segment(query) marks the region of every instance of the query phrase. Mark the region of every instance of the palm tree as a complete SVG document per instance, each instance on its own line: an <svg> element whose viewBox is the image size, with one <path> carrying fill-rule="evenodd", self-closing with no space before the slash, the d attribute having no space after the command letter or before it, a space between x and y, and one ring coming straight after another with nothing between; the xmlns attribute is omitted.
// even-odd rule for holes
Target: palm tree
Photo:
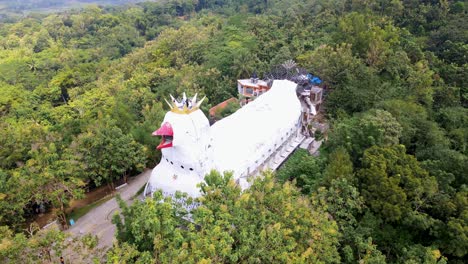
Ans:
<svg viewBox="0 0 468 264"><path fill-rule="evenodd" d="M236 78L246 77L250 76L254 69L255 69L255 65L258 60L258 58L254 55L248 53L248 51L244 50L242 52L238 53L237 57L233 59L233 64L231 68Z"/></svg>

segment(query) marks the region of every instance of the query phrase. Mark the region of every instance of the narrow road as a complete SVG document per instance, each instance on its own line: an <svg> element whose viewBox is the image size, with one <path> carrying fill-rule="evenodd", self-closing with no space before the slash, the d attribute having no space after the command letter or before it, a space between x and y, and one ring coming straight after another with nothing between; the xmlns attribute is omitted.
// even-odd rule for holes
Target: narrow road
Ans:
<svg viewBox="0 0 468 264"><path fill-rule="evenodd" d="M119 209L116 199L113 198L90 211L85 215L78 219L74 225L66 231L74 235L81 235L88 234L97 235L99 241L98 248L108 248L112 246L115 232L115 226L111 223L112 217ZM142 173L129 180L127 185L117 191L121 198L128 203L131 202L131 198L136 194L141 187L145 185L149 178L152 170L147 170Z"/></svg>

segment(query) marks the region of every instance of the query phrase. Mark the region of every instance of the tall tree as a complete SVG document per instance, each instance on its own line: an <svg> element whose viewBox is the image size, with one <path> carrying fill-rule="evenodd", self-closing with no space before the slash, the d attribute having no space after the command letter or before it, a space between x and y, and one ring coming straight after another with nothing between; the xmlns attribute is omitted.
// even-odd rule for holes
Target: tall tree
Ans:
<svg viewBox="0 0 468 264"><path fill-rule="evenodd" d="M81 237L71 237L70 234L63 232L54 227L47 229L41 229L36 225L31 225L27 230L27 232L15 234L5 226L0 226L0 260L3 263L59 263L62 256L66 263L98 263L103 257L103 251L97 248L97 237L90 235L85 235Z"/></svg>
<svg viewBox="0 0 468 264"><path fill-rule="evenodd" d="M335 223L329 220L321 208L309 198L301 195L297 189L288 183L282 185L275 182L272 175L268 173L253 181L251 188L242 192L239 186L234 183L231 174L221 175L214 171L205 177L206 182L201 185L203 195L198 201L198 206L191 211L190 221L184 223L181 217L187 214L181 214L180 205L170 198L163 199L161 192L155 193L154 199L136 203L130 207L123 205L122 216L113 218L117 225L119 242L126 243L139 250L151 253L153 261L165 263L183 262L187 263L214 262L231 263L248 262L289 263L294 262L339 263L339 258L336 248L338 234Z"/></svg>
<svg viewBox="0 0 468 264"><path fill-rule="evenodd" d="M430 202L432 198L438 190L437 180L428 174L419 164L415 157L405 153L405 147L401 145L394 145L396 146L384 147L375 146L366 150L363 157L363 168L358 172L362 193L368 205L377 213L383 216L385 220L391 222L401 220L403 217L408 218L426 215L425 211L430 206Z"/></svg>
<svg viewBox="0 0 468 264"><path fill-rule="evenodd" d="M71 200L82 198L83 192L82 188L85 184L82 178L81 173L83 172L78 164L74 164L71 156L66 154L60 155L61 152L57 149L54 142L44 146L40 146L37 150L32 150L32 158L26 162L26 166L21 171L21 175L28 179L28 187L36 190L31 201L38 204L45 203L51 203L53 208L57 209L56 214L62 225L67 226L66 210Z"/></svg>
<svg viewBox="0 0 468 264"><path fill-rule="evenodd" d="M342 147L346 148L352 158L354 164L358 164L363 152L368 148L372 146L390 146L398 143L401 136L402 128L395 118L389 112L378 109L374 109L361 114L357 114L351 118L347 118L342 120L338 120L332 128L332 132L326 145L327 148L333 151L334 149Z"/></svg>
<svg viewBox="0 0 468 264"><path fill-rule="evenodd" d="M323 159L316 157L311 156L306 150L299 149L294 152L282 166L281 166L276 175L277 179L281 182L293 181L294 180L297 186L301 189L304 194L308 194L315 190L319 185L322 180L322 173L324 165Z"/></svg>
<svg viewBox="0 0 468 264"><path fill-rule="evenodd" d="M112 191L114 188L114 181L123 178L126 180L127 175L132 169L139 170L143 170L146 159L144 152L144 147L137 143L130 134L124 134L119 128L114 126L110 120L102 119L87 130L88 131L78 136L71 146L73 152L84 167L85 175L98 186L105 182Z"/></svg>

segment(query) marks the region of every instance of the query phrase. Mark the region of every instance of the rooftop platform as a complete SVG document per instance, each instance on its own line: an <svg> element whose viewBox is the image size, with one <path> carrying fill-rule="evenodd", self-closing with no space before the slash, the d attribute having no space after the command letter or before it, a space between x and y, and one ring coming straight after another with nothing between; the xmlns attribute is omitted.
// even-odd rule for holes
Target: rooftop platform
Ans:
<svg viewBox="0 0 468 264"><path fill-rule="evenodd" d="M262 80L256 80L252 78L249 79L242 79L238 80L238 83L243 86L245 87L256 88L268 87L268 83Z"/></svg>

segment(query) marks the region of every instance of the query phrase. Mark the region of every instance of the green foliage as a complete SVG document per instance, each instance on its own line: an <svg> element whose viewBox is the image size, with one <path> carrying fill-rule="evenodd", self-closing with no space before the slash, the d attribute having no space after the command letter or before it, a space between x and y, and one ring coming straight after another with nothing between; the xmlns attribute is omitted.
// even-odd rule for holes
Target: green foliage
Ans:
<svg viewBox="0 0 468 264"><path fill-rule="evenodd" d="M147 252L142 253L136 250L134 246L125 242L126 243L116 244L108 251L107 256L107 261L106 263L110 264L123 263L121 264L132 263L141 264L148 263L152 262L151 254ZM136 257L138 259L135 261Z"/></svg>
<svg viewBox="0 0 468 264"><path fill-rule="evenodd" d="M14 151L6 158L15 160L15 165L19 167L1 172L2 197L1 201L5 203L0 209L5 217L0 218L1 224L11 224L16 226L20 224L28 205L34 204L38 205L43 204L48 204L57 209L56 214L62 222L66 224L65 217L65 210L68 206L71 199L75 198L80 198L83 192L81 188L84 185L83 178L80 177L81 169L73 163L73 159L69 153L62 152L60 148L60 138L55 138L57 134L49 133L47 137L49 142L44 142L45 138L38 141L34 138L41 135L32 134L33 138L25 139L30 145L22 151L26 151L30 148L26 157L26 161L17 160ZM36 192L30 192L31 188ZM15 166L10 163L9 167Z"/></svg>
<svg viewBox="0 0 468 264"><path fill-rule="evenodd" d="M19 178L17 173L12 175L12 171L5 171L0 168L0 222L3 225L8 224L15 227L20 222L24 220L23 215L23 211L25 206L28 202L30 196L25 193L19 185Z"/></svg>
<svg viewBox="0 0 468 264"><path fill-rule="evenodd" d="M461 107L448 107L440 109L437 119L438 123L444 128L450 141L451 148L467 155L468 147L468 109Z"/></svg>
<svg viewBox="0 0 468 264"><path fill-rule="evenodd" d="M346 150L342 146L330 154L328 158L329 161L323 173L324 185L329 185L333 180L340 179L345 179L351 183L355 182L353 171L353 165L351 161L350 157Z"/></svg>
<svg viewBox="0 0 468 264"><path fill-rule="evenodd" d="M367 242L364 238L365 234L361 233L357 230L358 222L358 215L364 210L364 200L357 189L344 177L336 175L337 179L333 179L328 184L329 187L322 187L317 190L316 196L338 224L341 235L340 240L340 253L344 262L351 263L356 259L367 259L366 263L373 263L374 261L384 263L385 258L381 254L373 245L370 237Z"/></svg>
<svg viewBox="0 0 468 264"><path fill-rule="evenodd" d="M10 4L1 3L0 41L0 224L18 230L24 220L34 217L34 207L41 204L63 211L73 197L79 197L84 183L108 183L156 163L160 154L154 148L158 141L150 135L161 124L165 111L161 102L170 93L178 96L183 92L207 97L206 109L236 95L236 78L247 78L255 71L261 77L274 65L290 58L324 81L326 114L332 121L323 157L313 158L304 153L294 154L278 173L279 181L295 180L302 192L315 197L310 209L319 203L338 224L340 261L348 263L426 263L447 262L462 263L467 254L466 229L467 142L468 66L466 58L468 37L467 6L463 1L382 1L268 0L213 1L172 0L142 3L121 7L88 7L55 14L11 13L38 7L61 8L65 1L16 1L17 9L8 9ZM259 238L249 236L250 229L237 237L232 234L233 227L218 219L236 219L211 207L201 219L210 224L198 234L178 227L190 225L184 221L176 226L188 244L177 244L165 236L157 248L166 250L166 257L182 261L241 262L278 262L292 256L290 249L310 239L299 242L293 240L282 218L279 226L264 220L262 229L250 228ZM154 239L146 237L149 242L145 251L131 243L120 243L109 254L108 262L147 263L157 256L160 260L165 253L155 253ZM236 203L244 205L247 201L235 198L238 190L228 184L230 180L211 175L204 187L217 186L230 194L235 201L227 206L231 210ZM242 209L240 219L251 222L265 211ZM149 225L141 229L160 236L169 225L158 229ZM167 209L163 219L175 219L180 212ZM251 251L255 248L259 244L269 255ZM280 206L291 206L277 202L271 207L290 212ZM14 240L20 245L26 245L28 238ZM169 202L152 204L148 207L167 206ZM243 245L232 243L233 238L242 241ZM289 195L273 187L279 195ZM219 238L216 245L209 237ZM144 237L136 229L135 237ZM236 253L232 260L227 252ZM124 3L119 0L105 3Z"/></svg>
<svg viewBox="0 0 468 264"><path fill-rule="evenodd" d="M94 182L98 186L105 182L113 189L113 181L122 177L126 177L132 169L141 171L144 167L145 162L144 147L134 141L131 135L126 135L118 128L112 125L112 123L105 119L99 121L86 132L78 136L75 142L72 143L72 149L73 153L80 163L84 165L83 174Z"/></svg>
<svg viewBox="0 0 468 264"><path fill-rule="evenodd" d="M21 233L15 234L5 226L0 226L0 260L4 263L59 263L62 255L67 263L72 260L79 263L95 263L104 256L97 248L97 237L89 235L85 235L81 237L72 237L68 234L61 231L55 228L45 229L39 230L39 226L31 226L28 230L27 235Z"/></svg>
<svg viewBox="0 0 468 264"><path fill-rule="evenodd" d="M218 121L219 120L234 113L235 112L242 107L240 105L237 101L233 101L235 102L230 102L223 108L218 111L215 112L215 117Z"/></svg>
<svg viewBox="0 0 468 264"><path fill-rule="evenodd" d="M409 217L413 211L423 209L427 206L427 202L437 191L437 182L434 177L430 177L427 172L420 167L416 159L412 156L405 154L405 147L400 145L389 147L372 147L365 151L363 158L363 167L358 173L363 195L366 201L375 212L381 214L388 222L397 221L404 217Z"/></svg>
<svg viewBox="0 0 468 264"><path fill-rule="evenodd" d="M379 66L383 65L391 53L390 48L399 42L398 29L393 26L389 21L381 20L370 15L354 12L352 12L339 19L338 25L338 29L336 33L336 43L344 42L352 45L353 52L361 57L365 58L368 65L379 68Z"/></svg>
<svg viewBox="0 0 468 264"><path fill-rule="evenodd" d="M333 150L339 147L344 147L349 153L353 160L353 163L357 164L365 149L366 149L372 146L387 146L397 144L401 136L402 128L395 118L389 112L378 109L376 110L371 110L362 114L355 115L354 117L338 120L333 128L333 132L329 137L326 147L329 149Z"/></svg>
<svg viewBox="0 0 468 264"><path fill-rule="evenodd" d="M314 139L318 141L323 140L324 136L322 132L320 130L316 130L314 133Z"/></svg>
<svg viewBox="0 0 468 264"><path fill-rule="evenodd" d="M401 143L405 145L413 154L416 147L416 143L419 137L423 136L423 131L428 134L428 130L422 130L423 123L427 123L427 110L421 106L417 104L412 102L408 102L401 100L389 100L381 103L382 105L381 107L392 114L401 126L402 128Z"/></svg>
<svg viewBox="0 0 468 264"><path fill-rule="evenodd" d="M140 256L139 261L150 253L155 262L168 263L180 262L189 263L217 262L228 263L248 262L289 263L293 262L338 263L339 257L336 250L337 236L336 224L328 219L326 215L314 201L301 195L299 191L288 183L282 185L275 182L272 175L267 173L252 183L252 187L242 192L239 186L234 183L230 174L221 175L214 171L206 176L206 183L201 185L203 196L198 200L199 204L191 213L190 222L183 221L184 210L168 196L162 200L162 193L155 193L155 197L144 202L138 202L130 207L122 205L122 216L115 216L114 221L117 225L119 242L122 248L131 248L133 256ZM113 254L122 254L118 246Z"/></svg>
<svg viewBox="0 0 468 264"><path fill-rule="evenodd" d="M440 242L440 247L450 254L459 257L465 256L468 250L468 230L467 226L468 220L468 192L465 186L461 191L456 194L454 198L454 202L456 210L453 216L449 218L447 225L443 232L444 233Z"/></svg>
<svg viewBox="0 0 468 264"><path fill-rule="evenodd" d="M20 171L21 178L26 179L28 187L34 189L35 193L31 198L31 202L42 203L51 203L53 207L57 209L57 215L62 224L67 225L65 214L65 210L68 206L71 199L79 199L83 197L83 190L80 188L85 185L79 174L83 172L72 162L73 159L69 153L64 153L61 157L54 143L43 146L39 146L37 150L32 150L32 157L27 161L25 166Z"/></svg>
<svg viewBox="0 0 468 264"><path fill-rule="evenodd" d="M296 150L280 168L277 173L276 176L279 181L283 183L287 181L295 181L296 185L301 189L302 193L306 194L310 193L316 189L318 185L322 180L323 162L320 158L314 157L309 154L308 151L301 149Z"/></svg>
<svg viewBox="0 0 468 264"><path fill-rule="evenodd" d="M143 108L142 113L141 113L144 119L144 121L133 128L131 132L136 141L143 146L157 146L157 139L152 136L152 132L156 130L159 124L161 124L164 117L165 112L162 107L162 103L157 103L151 106L147 105ZM146 159L151 167L154 163L155 165L155 161L159 160L161 153L152 147L148 147L144 149L146 155Z"/></svg>

